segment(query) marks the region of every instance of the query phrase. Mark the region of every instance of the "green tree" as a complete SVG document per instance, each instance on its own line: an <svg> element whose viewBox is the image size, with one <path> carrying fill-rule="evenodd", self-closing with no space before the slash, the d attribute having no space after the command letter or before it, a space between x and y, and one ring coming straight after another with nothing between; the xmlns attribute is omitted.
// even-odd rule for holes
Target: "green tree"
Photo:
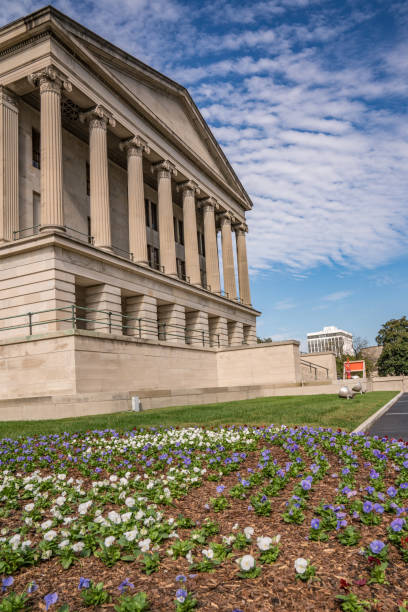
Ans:
<svg viewBox="0 0 408 612"><path fill-rule="evenodd" d="M408 375L408 319L404 316L399 319L392 319L386 322L381 328L376 338L377 343L383 345L383 350L380 356L377 364L378 370L380 376L389 376Z"/></svg>
<svg viewBox="0 0 408 612"><path fill-rule="evenodd" d="M261 337L257 337L257 343L261 343L272 342L272 338L268 337L263 338Z"/></svg>
<svg viewBox="0 0 408 612"><path fill-rule="evenodd" d="M392 319L386 322L380 329L376 338L377 345L382 345L385 347L386 344L398 343L403 341L408 342L408 319L404 316L399 319Z"/></svg>

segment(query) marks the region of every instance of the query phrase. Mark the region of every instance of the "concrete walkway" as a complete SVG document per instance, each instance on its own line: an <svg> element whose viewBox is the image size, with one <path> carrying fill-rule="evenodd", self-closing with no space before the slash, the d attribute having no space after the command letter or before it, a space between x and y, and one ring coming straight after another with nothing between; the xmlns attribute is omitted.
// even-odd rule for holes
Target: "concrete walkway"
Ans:
<svg viewBox="0 0 408 612"><path fill-rule="evenodd" d="M370 435L386 436L397 439L401 438L408 441L408 393L403 393L394 405L390 407L388 411L384 414L376 421L372 425L367 432Z"/></svg>

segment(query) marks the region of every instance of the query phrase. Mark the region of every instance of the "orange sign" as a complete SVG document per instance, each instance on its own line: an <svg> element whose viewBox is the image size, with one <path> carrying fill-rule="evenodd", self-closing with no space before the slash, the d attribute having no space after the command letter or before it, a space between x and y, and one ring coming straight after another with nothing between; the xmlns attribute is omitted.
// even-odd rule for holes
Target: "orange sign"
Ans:
<svg viewBox="0 0 408 612"><path fill-rule="evenodd" d="M349 379L352 377L351 373L354 372L363 372L363 377L365 377L365 361L363 360L350 362L348 358L344 363L343 378L345 378Z"/></svg>

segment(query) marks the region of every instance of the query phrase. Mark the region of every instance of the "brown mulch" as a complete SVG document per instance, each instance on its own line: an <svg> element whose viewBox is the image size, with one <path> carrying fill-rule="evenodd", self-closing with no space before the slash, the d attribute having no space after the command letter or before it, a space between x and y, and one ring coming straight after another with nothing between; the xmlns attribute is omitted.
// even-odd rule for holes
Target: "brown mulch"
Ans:
<svg viewBox="0 0 408 612"><path fill-rule="evenodd" d="M358 546L350 547L342 546L331 531L328 542L315 542L307 540L314 507L322 501L333 504L338 480L329 476L339 469L338 456L327 456L332 466L326 477L314 484L305 513L306 519L302 525L286 524L281 517L296 482L293 478L277 497L271 498L272 512L269 517L262 517L248 510L249 498L242 500L230 499L231 508L218 513L204 508L210 498L216 496L216 487L223 483L227 489L238 481L236 472L226 476L219 482L204 481L202 487L192 489L184 499L175 501L174 506L162 508L166 517L182 514L201 524L208 517L220 524L220 535L210 537L208 541L221 541L221 535L230 535L234 524L239 522L241 532L247 525L255 528L254 545L242 551L234 551L233 558L223 562L214 573L200 573L188 579L186 587L199 601L199 610L203 612L242 610L246 612L255 612L311 610L331 611L340 609L334 597L341 593L340 582L342 578L352 584L352 590L359 598L369 600L374 606L370 609L380 612L398 611L398 603L408 596L408 566L393 545L389 545L389 564L386 573L389 584L356 586L353 581L370 578L367 559L358 550L376 538L387 542L387 527L396 515L385 515L380 526L365 526L356 520L352 522L361 532L362 538ZM87 610L78 591L78 583L81 576L91 579L94 583L103 581L107 590L112 594L115 602L119 596L118 585L127 577L136 587L131 592L145 591L148 595L152 612L164 612L175 609L174 600L176 590L184 585L175 581L177 574L189 575L188 562L184 559L173 560L164 553L172 541L160 546L161 560L159 571L148 576L142 573L137 562L128 563L120 562L108 569L98 558L81 559L67 571L62 568L58 559L53 558L32 568L24 568L14 575L13 591L21 591L34 579L41 589L31 597L34 610L43 610L43 595L57 590L60 600L51 610L57 610L62 603L68 603L72 612ZM254 579L241 579L237 576L238 568L234 560L250 552L257 558L259 554L256 544L256 536L281 534L281 552L274 565L263 565L261 575ZM316 568L316 579L308 583L295 580L294 562L297 557L306 557ZM249 467L257 465L259 456L258 452L249 454L241 467L241 475ZM282 449L271 447L271 456L283 466L289 458ZM362 468L358 476L356 488L367 486L368 468ZM17 512L6 521L8 527L15 525ZM111 603L94 609L113 610L115 604ZM178 529L180 536L188 539L190 531ZM386 474L386 486L393 484L392 474Z"/></svg>

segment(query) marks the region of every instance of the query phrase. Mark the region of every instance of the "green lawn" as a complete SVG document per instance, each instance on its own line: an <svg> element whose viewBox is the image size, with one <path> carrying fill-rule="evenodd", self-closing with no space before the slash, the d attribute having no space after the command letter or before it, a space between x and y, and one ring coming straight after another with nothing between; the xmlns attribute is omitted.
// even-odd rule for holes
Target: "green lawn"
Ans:
<svg viewBox="0 0 408 612"><path fill-rule="evenodd" d="M207 426L229 424L268 424L307 425L340 428L351 431L398 393L391 391L380 391L357 396L352 400L341 399L334 395L287 396L263 398L194 406L187 406L159 409L138 413L126 412L104 415L53 420L8 422L0 422L0 437L16 437L20 435L37 435L64 432L83 432L89 430L111 428L121 431L128 430L134 427L155 426L173 426L200 425Z"/></svg>

